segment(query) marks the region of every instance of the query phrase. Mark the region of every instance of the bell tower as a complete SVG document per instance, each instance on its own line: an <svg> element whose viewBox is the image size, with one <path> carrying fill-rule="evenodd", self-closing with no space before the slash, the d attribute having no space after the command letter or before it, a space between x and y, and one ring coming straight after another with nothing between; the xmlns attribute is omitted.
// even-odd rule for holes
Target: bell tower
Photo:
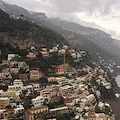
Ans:
<svg viewBox="0 0 120 120"><path fill-rule="evenodd" d="M96 120L95 110L92 104L89 108L88 119L89 120Z"/></svg>

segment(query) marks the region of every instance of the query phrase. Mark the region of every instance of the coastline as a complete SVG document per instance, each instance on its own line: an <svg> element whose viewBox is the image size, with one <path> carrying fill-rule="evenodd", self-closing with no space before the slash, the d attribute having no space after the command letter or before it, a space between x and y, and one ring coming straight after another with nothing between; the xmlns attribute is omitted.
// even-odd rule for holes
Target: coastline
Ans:
<svg viewBox="0 0 120 120"><path fill-rule="evenodd" d="M119 75L115 77L114 77L118 87L120 88L120 75Z"/></svg>
<svg viewBox="0 0 120 120"><path fill-rule="evenodd" d="M116 87L119 89L115 92L119 94L120 94L120 74L115 77L112 78L115 78L115 81L117 85Z"/></svg>
<svg viewBox="0 0 120 120"><path fill-rule="evenodd" d="M116 120L120 120L120 106L119 108L120 104L120 98L115 98L113 99L108 101L110 105L112 108L113 112L115 115Z"/></svg>
<svg viewBox="0 0 120 120"><path fill-rule="evenodd" d="M116 120L120 120L120 106L119 108L120 104L120 98L117 98L117 97L113 99L108 101L113 111L113 112L115 115ZM117 86L119 89L117 91L118 94L120 94L120 74L112 78L115 78L116 84L117 82Z"/></svg>

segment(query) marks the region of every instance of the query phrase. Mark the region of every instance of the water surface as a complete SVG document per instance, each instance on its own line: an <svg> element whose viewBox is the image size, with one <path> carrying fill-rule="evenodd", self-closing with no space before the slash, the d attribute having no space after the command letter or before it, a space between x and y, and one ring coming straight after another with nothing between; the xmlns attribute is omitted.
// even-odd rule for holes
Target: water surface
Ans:
<svg viewBox="0 0 120 120"><path fill-rule="evenodd" d="M120 87L120 76L119 74L116 78L115 76L115 79L119 87Z"/></svg>

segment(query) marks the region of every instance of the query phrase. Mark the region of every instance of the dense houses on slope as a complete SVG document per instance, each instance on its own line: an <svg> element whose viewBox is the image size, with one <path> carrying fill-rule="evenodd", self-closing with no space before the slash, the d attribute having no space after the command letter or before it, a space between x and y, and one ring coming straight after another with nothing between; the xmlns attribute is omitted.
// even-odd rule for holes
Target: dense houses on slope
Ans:
<svg viewBox="0 0 120 120"><path fill-rule="evenodd" d="M1 64L3 67L0 73L0 86L7 86L2 89L1 87L0 94L0 115L1 119L5 119L15 117L21 113L23 118L27 120L37 120L37 118L42 119L42 117L51 118L55 118L56 115L75 113L75 119L80 120L112 120L110 114L112 114L112 110L109 104L104 102L100 101L101 93L97 87L97 85L101 85L103 87L107 90L109 90L112 88L109 77L108 77L107 73L94 63L93 63L97 67L93 68L87 65L80 69L76 69L67 64L54 66L54 74L51 76L45 76L44 73L37 68L30 69L26 62L22 61L20 62L16 61L15 57L20 58L19 54L8 54L7 60L3 60ZM85 51L75 51L74 49L70 49L65 44L61 49L58 45L50 49L44 48L40 51L43 57L49 57L51 53L56 52L64 55L65 52L68 52L74 60L74 62L80 62L83 56L87 56ZM37 52L29 52L25 59L29 58L32 60L37 58ZM44 84L40 83L40 78L44 78L42 77L46 77L48 83ZM109 108L108 114L107 115L104 113L106 106ZM96 106L102 113L96 113L95 110ZM24 70L24 73L21 73L21 70ZM96 83L93 86L93 80ZM78 73L86 73L84 75ZM15 79L14 76L18 76Z"/></svg>

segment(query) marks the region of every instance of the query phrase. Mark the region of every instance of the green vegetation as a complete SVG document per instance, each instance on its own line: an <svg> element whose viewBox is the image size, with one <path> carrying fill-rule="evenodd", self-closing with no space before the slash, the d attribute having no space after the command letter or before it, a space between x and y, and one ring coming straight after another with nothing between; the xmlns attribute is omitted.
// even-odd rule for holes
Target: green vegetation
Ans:
<svg viewBox="0 0 120 120"><path fill-rule="evenodd" d="M94 86L96 86L101 93L101 99L105 101L108 100L115 98L115 92L113 88L109 89L106 89L102 84L98 85L98 84L94 78L91 80L91 87Z"/></svg>
<svg viewBox="0 0 120 120"><path fill-rule="evenodd" d="M44 118L45 120L48 119L56 118L58 120L73 120L70 113L66 113L64 114L60 114L62 115L58 114L56 116L52 117L48 117Z"/></svg>
<svg viewBox="0 0 120 120"><path fill-rule="evenodd" d="M2 90L7 91L8 87L7 85L0 85L0 90Z"/></svg>
<svg viewBox="0 0 120 120"><path fill-rule="evenodd" d="M18 19L19 20L14 19L10 19L9 15L3 11L1 9L0 12L0 33L1 33L14 39L15 40L23 41L26 40L30 40L31 42L35 42L39 55L36 57L39 59L29 60L27 62L30 66L30 68L38 68L42 71L47 74L52 71L53 73L53 65L60 65L64 63L64 57L63 55L59 55L56 53L52 53L50 57L44 58L42 56L39 52L40 48L43 47L51 48L56 45L58 44L61 46L64 44L68 45L68 42L60 35L42 26L39 26L34 23L30 22L26 20ZM24 61L26 58L27 53L28 55L28 51L26 50L21 50L18 48L14 48L8 44L4 45L3 42L5 38L0 35L0 47L2 51L2 53L0 56L0 63L3 59L7 59L7 55L10 53L16 53L23 57L19 59ZM87 56L88 58L83 58L83 60L82 61L78 63L74 63L74 62L71 56L67 53L66 54L66 64L67 62L70 66L81 67L82 67L89 63L90 59L89 58L89 56Z"/></svg>
<svg viewBox="0 0 120 120"><path fill-rule="evenodd" d="M49 57L43 58L41 54L40 53L37 57L39 58L32 60L27 60L27 64L31 65L30 66L30 68L38 68L43 72L47 74L52 71L48 71L50 70L54 71L54 67L52 66L57 65L65 64L64 63L64 55L59 55L56 53L52 53ZM69 63L72 67L74 64L74 62L70 55L67 53L66 54L66 63Z"/></svg>
<svg viewBox="0 0 120 120"><path fill-rule="evenodd" d="M49 48L54 46L54 45L58 44L62 45L63 43L68 44L66 40L60 35L42 26L39 26L34 23L30 22L26 20L18 19L19 20L14 19L10 19L9 15L3 11L1 9L0 12L0 33L5 34L3 35L8 35L10 37L15 38L15 39L20 41L21 40L31 40L31 41L36 43L37 46L40 46L45 47L45 46L49 47ZM4 38L2 37L0 37L0 41L3 41Z"/></svg>
<svg viewBox="0 0 120 120"><path fill-rule="evenodd" d="M18 48L14 48L8 44L4 45L0 42L0 49L2 50L2 54L0 56L0 63L2 60L6 60L7 59L7 55L11 53L18 54L22 57L19 59L25 59L27 54L29 53L25 50L22 50Z"/></svg>
<svg viewBox="0 0 120 120"><path fill-rule="evenodd" d="M115 98L115 93L113 89L111 89L107 90L105 87L101 86L99 86L99 90L100 90L102 96L101 96L103 100L107 100L105 99L109 100Z"/></svg>
<svg viewBox="0 0 120 120"><path fill-rule="evenodd" d="M64 114L62 115L57 115L56 118L58 120L70 120L71 118L70 114Z"/></svg>
<svg viewBox="0 0 120 120"><path fill-rule="evenodd" d="M58 102L56 102L47 104L47 105L49 108L50 109L51 109L64 106L63 101L61 100Z"/></svg>

